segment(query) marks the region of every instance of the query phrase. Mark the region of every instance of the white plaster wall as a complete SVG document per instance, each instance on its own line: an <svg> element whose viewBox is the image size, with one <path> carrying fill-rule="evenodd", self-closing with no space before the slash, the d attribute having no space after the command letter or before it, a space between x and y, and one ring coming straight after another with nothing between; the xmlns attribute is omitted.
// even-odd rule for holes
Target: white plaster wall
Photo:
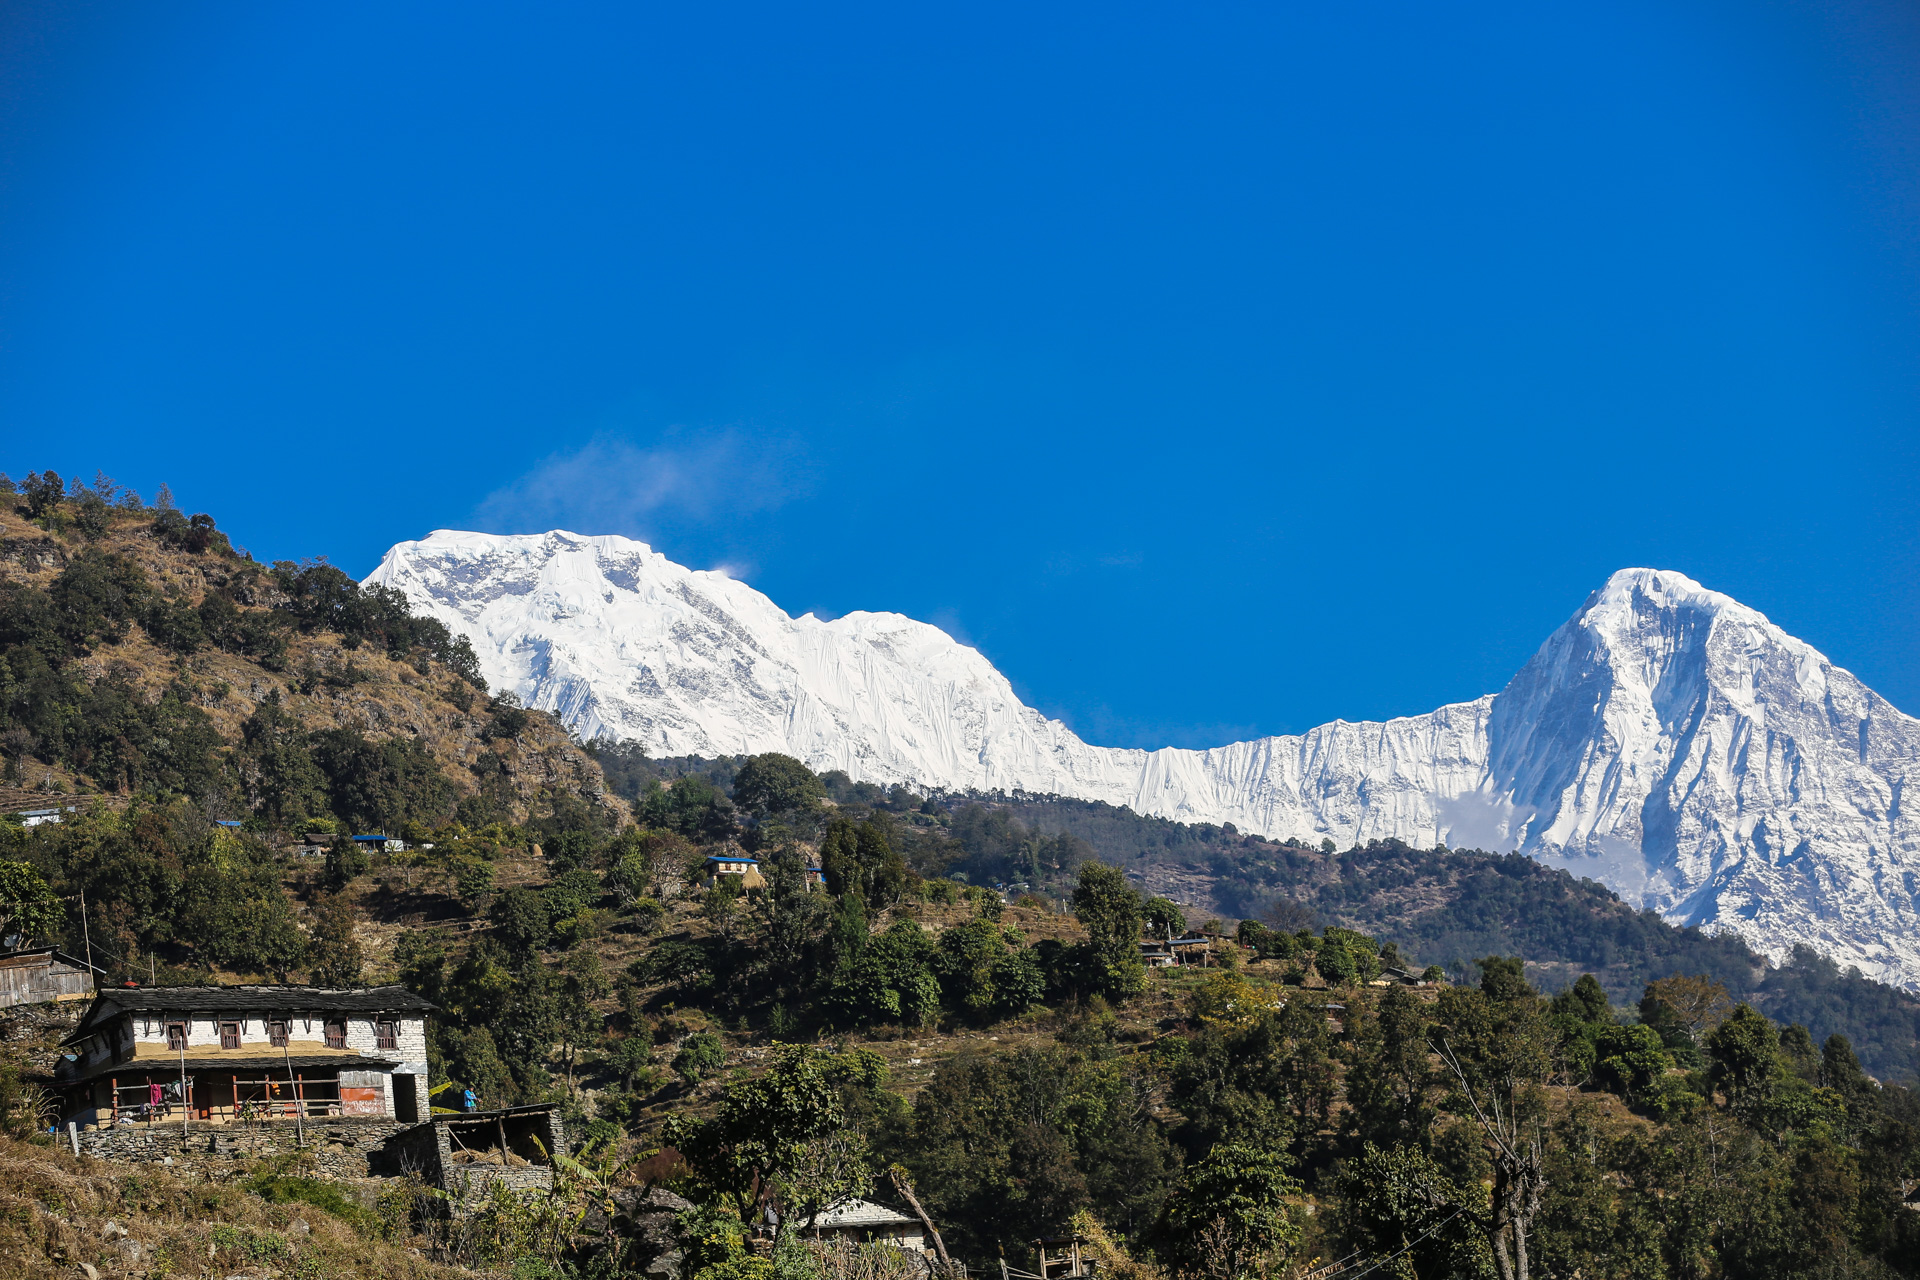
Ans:
<svg viewBox="0 0 1920 1280"><path fill-rule="evenodd" d="M397 1024L397 1049L383 1049L378 1047L375 1027L377 1016L356 1014L350 1017L347 1024L347 1048L368 1057L375 1057L397 1062L424 1062L426 1057L426 1039L423 1018L418 1015L398 1015L393 1019Z"/></svg>
<svg viewBox="0 0 1920 1280"><path fill-rule="evenodd" d="M185 1017L181 1015L133 1014L119 1034L130 1037L124 1043L166 1047L166 1027L170 1021L188 1023L188 1049L218 1049L220 1023L230 1021L241 1024L241 1046L271 1046L268 1024L269 1015L253 1012L242 1014ZM346 1049L367 1056L407 1062L425 1062L426 1042L424 1019L418 1015L398 1017L398 1049L382 1050L376 1044L375 1016L356 1013L347 1016ZM291 1039L318 1042L324 1039L324 1025L328 1015L297 1012L291 1015Z"/></svg>

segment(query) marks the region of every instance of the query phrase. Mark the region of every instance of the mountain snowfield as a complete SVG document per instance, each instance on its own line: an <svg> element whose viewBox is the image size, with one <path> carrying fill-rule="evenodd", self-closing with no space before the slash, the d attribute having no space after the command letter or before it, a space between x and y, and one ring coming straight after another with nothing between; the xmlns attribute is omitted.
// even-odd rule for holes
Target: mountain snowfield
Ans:
<svg viewBox="0 0 1920 1280"><path fill-rule="evenodd" d="M1731 931L1776 960L1803 942L1873 977L1920 990L1920 825L1902 794L1910 771L1920 776L1920 724L1758 613L1675 572L1628 568L1613 575L1498 694L1383 723L1337 721L1306 732L1201 750L1096 748L1022 703L990 662L936 628L896 614L857 612L832 621L789 616L764 595L721 573L689 570L628 538L561 533L507 536L442 531L392 548L372 576L472 640L488 682L558 716L581 735L639 741L653 755L789 752L818 770L843 769L856 779L946 789L1061 794L1275 836L1329 836L1342 846L1375 838L1525 852L1596 880L1672 921Z"/></svg>

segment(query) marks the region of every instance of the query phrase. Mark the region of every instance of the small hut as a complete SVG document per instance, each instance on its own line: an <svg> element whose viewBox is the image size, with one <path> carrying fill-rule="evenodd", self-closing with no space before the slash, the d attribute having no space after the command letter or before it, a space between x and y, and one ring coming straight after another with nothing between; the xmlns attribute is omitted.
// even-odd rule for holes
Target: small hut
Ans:
<svg viewBox="0 0 1920 1280"><path fill-rule="evenodd" d="M745 857L712 855L705 860L705 871L709 887L717 885L726 877L736 878L740 889L745 890L765 889L767 883L759 868L759 860Z"/></svg>
<svg viewBox="0 0 1920 1280"><path fill-rule="evenodd" d="M78 1000L90 997L104 971L56 949L50 947L0 953L0 1007Z"/></svg>
<svg viewBox="0 0 1920 1280"><path fill-rule="evenodd" d="M838 1238L854 1243L870 1242L884 1244L915 1253L923 1252L926 1248L924 1229L919 1221L878 1204L860 1199L847 1199L823 1211L814 1222L813 1231L823 1238Z"/></svg>

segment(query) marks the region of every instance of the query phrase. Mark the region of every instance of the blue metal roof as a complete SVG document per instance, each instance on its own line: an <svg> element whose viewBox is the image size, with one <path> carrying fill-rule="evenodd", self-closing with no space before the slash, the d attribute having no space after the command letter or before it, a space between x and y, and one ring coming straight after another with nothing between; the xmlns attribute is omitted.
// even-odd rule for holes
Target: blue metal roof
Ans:
<svg viewBox="0 0 1920 1280"><path fill-rule="evenodd" d="M351 838L356 841L384 841L390 838L385 834L358 834Z"/></svg>
<svg viewBox="0 0 1920 1280"><path fill-rule="evenodd" d="M758 860L751 858L724 856L708 856L707 861L711 862L744 863L757 865Z"/></svg>

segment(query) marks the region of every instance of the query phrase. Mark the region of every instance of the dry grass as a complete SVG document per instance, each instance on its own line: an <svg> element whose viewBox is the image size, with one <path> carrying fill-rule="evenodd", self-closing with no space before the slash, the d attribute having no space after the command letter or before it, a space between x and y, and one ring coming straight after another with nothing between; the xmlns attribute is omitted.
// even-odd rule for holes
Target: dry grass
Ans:
<svg viewBox="0 0 1920 1280"><path fill-rule="evenodd" d="M387 1243L363 1225L350 1224L307 1204L272 1205L232 1183L219 1183L152 1166L132 1166L74 1157L59 1148L0 1138L0 1280L41 1280L46 1277L85 1277L89 1266L100 1278L264 1276L275 1273L293 1280L448 1280L473 1273L431 1263L404 1242Z"/></svg>

